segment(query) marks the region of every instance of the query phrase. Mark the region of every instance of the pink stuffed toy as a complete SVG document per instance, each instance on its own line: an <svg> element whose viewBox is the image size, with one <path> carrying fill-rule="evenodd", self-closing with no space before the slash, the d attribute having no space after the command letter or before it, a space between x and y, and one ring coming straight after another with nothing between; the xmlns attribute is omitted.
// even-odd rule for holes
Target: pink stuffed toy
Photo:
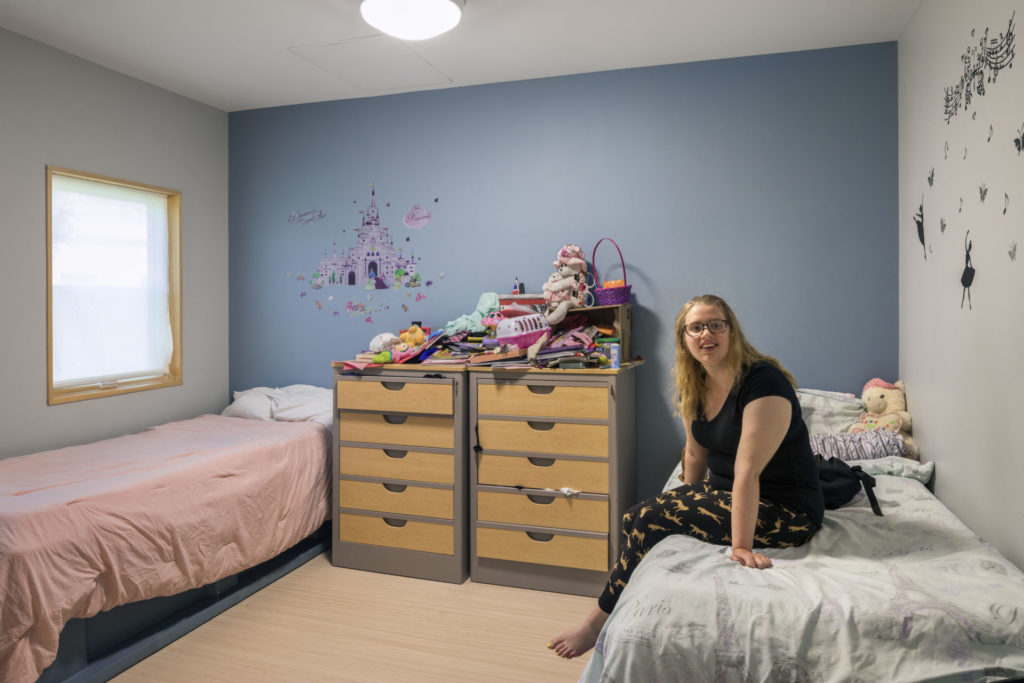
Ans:
<svg viewBox="0 0 1024 683"><path fill-rule="evenodd" d="M864 385L861 397L865 407L865 411L858 420L848 430L849 434L880 430L885 430L900 434L904 439L909 455L916 459L920 455L917 447L910 435L912 423L910 414L907 410L905 388L903 382L890 383L878 378L873 378Z"/></svg>
<svg viewBox="0 0 1024 683"><path fill-rule="evenodd" d="M555 325L564 319L570 307L579 307L583 305L586 288L585 275L587 266L584 253L578 245L566 244L560 250L553 264L557 269L543 285L543 294L548 306L547 318L550 325Z"/></svg>

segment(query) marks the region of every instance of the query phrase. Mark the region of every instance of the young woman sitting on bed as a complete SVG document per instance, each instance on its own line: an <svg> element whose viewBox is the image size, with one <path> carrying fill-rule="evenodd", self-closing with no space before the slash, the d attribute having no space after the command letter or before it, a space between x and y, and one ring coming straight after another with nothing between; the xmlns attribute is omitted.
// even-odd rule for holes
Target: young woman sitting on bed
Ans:
<svg viewBox="0 0 1024 683"><path fill-rule="evenodd" d="M630 508L623 516L623 540L620 557L596 606L579 624L552 640L547 646L566 659L582 655L591 649L637 564L656 543L671 534L686 534L714 544L731 545L731 560L751 568L770 568L771 560L753 547L793 547L807 542L823 522L824 503L808 432L801 415L793 377L775 359L759 353L745 338L734 312L722 298L704 294L685 303L675 320L676 350L675 378L680 397L679 410L685 427L686 443L683 455L683 485Z"/></svg>

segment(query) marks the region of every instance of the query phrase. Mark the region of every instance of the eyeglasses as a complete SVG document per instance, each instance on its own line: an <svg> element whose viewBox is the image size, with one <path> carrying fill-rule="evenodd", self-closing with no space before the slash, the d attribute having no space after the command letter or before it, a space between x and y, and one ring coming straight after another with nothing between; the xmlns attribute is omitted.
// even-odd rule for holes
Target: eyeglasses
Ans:
<svg viewBox="0 0 1024 683"><path fill-rule="evenodd" d="M716 319L706 322L695 322L689 323L684 326L684 330L687 335L691 337L696 337L700 336L705 328L709 330L712 334L721 334L725 332L729 329L729 325L727 321L722 319Z"/></svg>

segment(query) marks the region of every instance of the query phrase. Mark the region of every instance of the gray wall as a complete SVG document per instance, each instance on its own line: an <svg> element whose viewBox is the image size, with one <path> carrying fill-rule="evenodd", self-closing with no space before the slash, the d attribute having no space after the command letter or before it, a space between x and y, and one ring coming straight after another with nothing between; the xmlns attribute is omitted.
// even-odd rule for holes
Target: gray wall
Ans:
<svg viewBox="0 0 1024 683"><path fill-rule="evenodd" d="M937 0L922 3L899 43L900 101L900 210L899 214L900 274L900 370L907 384L908 404L923 459L936 462L936 494L971 528L1018 565L1024 568L1024 541L1019 530L1024 519L1024 465L1024 432L1017 421L1024 375L1024 254L1015 252L1014 244L1024 244L1024 158L1013 141L1024 135L1024 65L1018 44L1014 67L1001 70L991 82L992 69L985 68L984 95L973 84L971 104L946 121L944 90L958 85L965 69L960 58L986 38L997 41L1007 33L1009 19L1024 21L1024 1L988 0L982 3ZM961 282L968 243L975 275L968 300ZM924 245L919 241L914 216L924 204Z"/></svg>
<svg viewBox="0 0 1024 683"><path fill-rule="evenodd" d="M536 293L553 270L552 261L563 242L578 242L589 255L600 237L611 236L622 246L634 304L634 350L647 361L638 374L638 494L646 496L659 489L682 448L682 428L672 409L673 319L683 301L699 292L718 292L733 304L752 343L789 366L803 386L858 392L871 376L894 377L897 369L897 45L883 44L610 72L233 113L230 117L231 388L303 382L328 386L331 360L353 357L379 332L395 332L417 319L434 328L473 310L482 291L509 291L516 276ZM352 286L311 287L312 276L325 252L346 254L370 197L373 182L381 218L396 246L419 259L417 266L431 286L368 291ZM597 254L599 272L604 279L622 275L615 249L606 241ZM403 216L417 203L433 212L430 224L418 230L403 226Z"/></svg>
<svg viewBox="0 0 1024 683"><path fill-rule="evenodd" d="M228 398L228 317L227 114L124 76L0 29L0 286L4 292L0 300L0 373L4 387L0 424L0 458L123 434L165 421L222 409ZM180 190L183 204L183 386L55 406L46 405L46 237L45 168L48 164Z"/></svg>

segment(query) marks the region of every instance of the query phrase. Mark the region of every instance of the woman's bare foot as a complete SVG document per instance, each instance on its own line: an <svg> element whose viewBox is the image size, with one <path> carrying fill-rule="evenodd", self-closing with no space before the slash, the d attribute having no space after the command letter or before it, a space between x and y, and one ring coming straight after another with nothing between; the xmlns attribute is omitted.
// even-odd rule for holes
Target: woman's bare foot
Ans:
<svg viewBox="0 0 1024 683"><path fill-rule="evenodd" d="M584 654L594 647L601 630L609 615L598 607L595 607L577 626L564 632L549 642L547 646L560 656L569 659L577 657Z"/></svg>

